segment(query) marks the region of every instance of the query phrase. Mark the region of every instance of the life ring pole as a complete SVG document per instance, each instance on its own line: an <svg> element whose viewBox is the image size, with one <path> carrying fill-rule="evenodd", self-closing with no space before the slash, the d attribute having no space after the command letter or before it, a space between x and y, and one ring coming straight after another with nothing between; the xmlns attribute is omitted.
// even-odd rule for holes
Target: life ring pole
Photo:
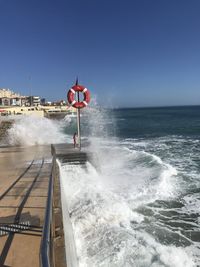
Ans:
<svg viewBox="0 0 200 267"><path fill-rule="evenodd" d="M70 105L75 108L77 109L77 123L78 141L78 145L80 151L81 149L81 136L80 117L80 109L86 107L90 101L90 93L88 89L82 85L79 85L78 83L78 79L77 77L76 84L70 88L67 94L67 98ZM80 103L80 93L83 93L84 98L83 99ZM77 96L77 100L76 98Z"/></svg>
<svg viewBox="0 0 200 267"><path fill-rule="evenodd" d="M81 149L81 134L80 119L80 108L78 108L77 111L77 122L78 136L78 145L80 151ZM80 102L80 98L79 91L77 92L78 96L78 102Z"/></svg>

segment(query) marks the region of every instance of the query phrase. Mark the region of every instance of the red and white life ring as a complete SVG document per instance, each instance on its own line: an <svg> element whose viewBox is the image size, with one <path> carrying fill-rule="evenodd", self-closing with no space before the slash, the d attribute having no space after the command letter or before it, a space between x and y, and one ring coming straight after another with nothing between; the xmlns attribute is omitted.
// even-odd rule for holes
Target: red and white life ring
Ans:
<svg viewBox="0 0 200 267"><path fill-rule="evenodd" d="M74 85L68 92L67 96L69 104L73 106L75 108L83 108L87 106L90 101L90 93L88 89L81 85ZM82 92L84 96L84 97L83 101L79 102L75 100L75 93L77 92Z"/></svg>

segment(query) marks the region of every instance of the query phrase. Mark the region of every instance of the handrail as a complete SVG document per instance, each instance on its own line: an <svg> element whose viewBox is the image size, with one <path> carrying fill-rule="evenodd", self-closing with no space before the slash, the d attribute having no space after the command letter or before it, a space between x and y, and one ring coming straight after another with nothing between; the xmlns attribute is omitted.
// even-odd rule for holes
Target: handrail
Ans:
<svg viewBox="0 0 200 267"><path fill-rule="evenodd" d="M56 258L54 252L54 241L55 235L54 230L55 232L54 225L55 221L54 212L54 190L55 190L54 186L54 182L56 166L56 157L54 153L52 163L52 169L49 181L48 190L48 194L46 208L44 223L43 232L40 249L40 267L55 267ZM65 251L66 261L68 267L78 267L78 261L74 239L72 226L66 201L63 190L62 181L61 182L61 205L64 212L63 214L64 226Z"/></svg>
<svg viewBox="0 0 200 267"><path fill-rule="evenodd" d="M55 160L54 156L53 158L52 169L49 181L48 189L48 193L46 209L45 216L43 231L43 234L41 242L40 251L40 266L43 267L50 267L54 266L53 259L53 242L52 244L53 237L52 235L53 231L52 227L53 221L52 223L53 213L53 171Z"/></svg>

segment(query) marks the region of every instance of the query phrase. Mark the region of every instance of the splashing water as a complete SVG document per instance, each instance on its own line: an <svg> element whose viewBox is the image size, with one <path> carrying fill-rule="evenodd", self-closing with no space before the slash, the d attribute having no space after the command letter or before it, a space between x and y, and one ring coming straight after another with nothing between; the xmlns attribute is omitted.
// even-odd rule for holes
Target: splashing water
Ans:
<svg viewBox="0 0 200 267"><path fill-rule="evenodd" d="M90 119L85 125L85 129L90 129L87 137L91 145L89 149L94 153L98 169L88 162L86 166L60 165L61 178L68 206L74 233L80 267L92 266L115 267L127 266L150 267L197 267L200 260L200 254L198 244L192 236L199 232L197 208L197 202L189 205L190 201L193 201L193 197L182 197L183 187L183 181L182 170L176 165L171 165L169 161L165 161L158 156L158 147L161 143L159 139L152 141L141 139L124 139L110 138L115 130L113 120L107 112L98 109L86 111L91 114ZM167 141L162 147L165 152L168 148ZM196 213L190 217L195 208Z"/></svg>
<svg viewBox="0 0 200 267"><path fill-rule="evenodd" d="M157 168L162 168L162 166L153 167L149 171L141 166L131 170L135 172L131 180L131 174L123 171L124 167L122 163L116 168L112 165L116 158L109 161L112 167L103 169L100 174L88 162L87 169L79 166L63 166L61 170L62 184L67 190L65 191L74 231L80 266L165 266L171 261L170 266L176 267L191 266L195 266L190 256L190 251L186 251L182 248L177 248L173 245L167 246L158 242L151 234L145 231L146 224L148 226L147 216L137 212L137 208L148 204L161 198L161 194L160 190L163 179L172 178L170 171L168 174L164 171L157 175L158 182L145 181L147 173L150 176L156 172ZM164 192L163 199L166 199L166 192Z"/></svg>
<svg viewBox="0 0 200 267"><path fill-rule="evenodd" d="M7 143L13 145L29 145L27 146L36 145L41 145L55 143L66 143L67 140L69 140L63 132L63 122L61 121L56 121L45 118L40 118L32 116L25 116L23 117L15 120L13 127L8 130ZM65 121L65 125L70 123L70 121Z"/></svg>

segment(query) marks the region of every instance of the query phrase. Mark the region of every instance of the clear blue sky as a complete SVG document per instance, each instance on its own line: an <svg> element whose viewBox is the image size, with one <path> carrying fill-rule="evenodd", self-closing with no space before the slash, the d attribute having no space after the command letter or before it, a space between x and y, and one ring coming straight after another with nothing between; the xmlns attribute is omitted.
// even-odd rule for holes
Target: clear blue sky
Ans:
<svg viewBox="0 0 200 267"><path fill-rule="evenodd" d="M0 87L9 88L26 95L31 93L51 100L55 99L66 99L66 93L78 74L81 83L90 89L92 94L96 96L99 103L111 106L153 106L191 104L200 104L200 0L77 0L0 0Z"/></svg>

